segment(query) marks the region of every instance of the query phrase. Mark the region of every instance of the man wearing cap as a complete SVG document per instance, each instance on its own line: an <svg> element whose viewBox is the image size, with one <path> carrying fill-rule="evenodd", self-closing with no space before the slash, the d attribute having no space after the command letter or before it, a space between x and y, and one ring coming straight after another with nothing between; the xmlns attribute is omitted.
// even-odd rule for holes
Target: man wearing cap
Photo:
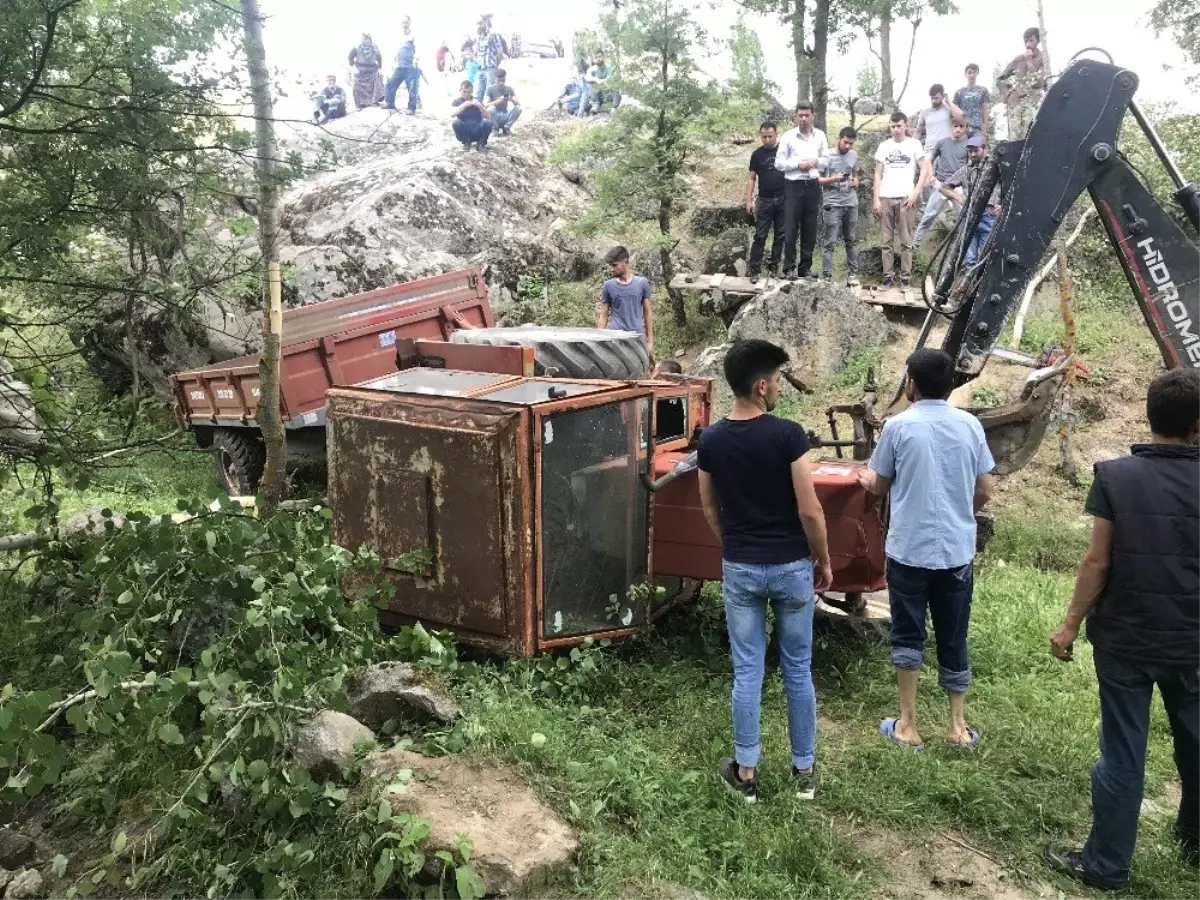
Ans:
<svg viewBox="0 0 1200 900"><path fill-rule="evenodd" d="M319 124L324 124L330 120L346 116L346 94L343 88L339 86L335 75L328 75L327 84L318 95L316 108L313 115L314 123Z"/></svg>
<svg viewBox="0 0 1200 900"><path fill-rule="evenodd" d="M975 135L966 140L968 161L940 185L940 190L944 196L959 204L965 204L986 167L988 157L985 151L985 140L982 135ZM970 240L965 260L966 266L971 267L978 262L980 253L986 243L1001 208L1000 185L997 179L975 233Z"/></svg>

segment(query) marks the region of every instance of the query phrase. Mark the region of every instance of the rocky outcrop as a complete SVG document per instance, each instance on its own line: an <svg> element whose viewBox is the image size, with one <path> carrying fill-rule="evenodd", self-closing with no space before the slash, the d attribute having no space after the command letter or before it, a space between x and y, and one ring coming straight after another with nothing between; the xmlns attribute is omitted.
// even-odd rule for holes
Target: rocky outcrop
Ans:
<svg viewBox="0 0 1200 900"><path fill-rule="evenodd" d="M351 714L377 731L389 720L408 722L450 724L458 719L460 711L454 700L437 681L432 673L405 663L383 663L373 665L347 679L346 690Z"/></svg>
<svg viewBox="0 0 1200 900"><path fill-rule="evenodd" d="M301 728L296 737L292 752L295 763L317 778L328 779L336 778L340 771L356 759L356 747L375 741L375 735L370 729L351 716L331 710L325 710L317 714Z"/></svg>
<svg viewBox="0 0 1200 900"><path fill-rule="evenodd" d="M454 757L430 758L399 748L370 755L364 762L364 771L378 783L388 784L405 769L410 776L404 790L387 794L393 809L421 816L430 822L430 832L425 849L428 858L440 851L454 851L456 835L466 834L473 843L471 865L483 878L487 896L532 896L535 889L571 864L579 843L575 834L553 810L542 804L520 775L509 767L481 767Z"/></svg>
<svg viewBox="0 0 1200 900"><path fill-rule="evenodd" d="M698 206L691 215L690 226L693 236L716 236L728 229L745 225L752 219L745 209L743 204L730 204L724 205Z"/></svg>
<svg viewBox="0 0 1200 900"><path fill-rule="evenodd" d="M284 306L299 306L468 266L480 265L493 292L515 289L519 275L544 270L586 278L602 264L594 249L564 230L564 223L581 217L588 192L546 161L558 132L556 123L527 112L511 137L493 139L489 151L464 153L440 111L409 116L371 107L320 128L279 123L280 152L312 174L289 187L282 199L280 258L284 266ZM173 309L138 309L133 330L140 379L163 390L171 373L257 352L262 301L254 282L233 281L199 297L185 316ZM132 382L124 302L113 301L71 336L110 392L123 393ZM229 221L212 221L204 233L216 253L231 258L252 274L259 237L244 212L231 207Z"/></svg>

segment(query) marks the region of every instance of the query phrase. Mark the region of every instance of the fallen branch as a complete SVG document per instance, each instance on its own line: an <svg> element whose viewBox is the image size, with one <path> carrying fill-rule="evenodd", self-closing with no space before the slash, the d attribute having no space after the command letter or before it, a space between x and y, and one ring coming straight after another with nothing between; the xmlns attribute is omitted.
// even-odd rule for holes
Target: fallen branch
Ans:
<svg viewBox="0 0 1200 900"><path fill-rule="evenodd" d="M119 447L84 460L84 464L91 464L129 452L133 450L164 443L179 434L178 429L160 437Z"/></svg>
<svg viewBox="0 0 1200 900"><path fill-rule="evenodd" d="M10 552L40 546L79 535L94 533L96 525L101 525L101 521L90 517L82 526L65 531L60 525L46 531L15 534L0 537L0 553ZM295 512L315 509L325 504L325 499L311 500L288 500L278 504L277 510ZM256 508L255 497L240 496L229 499L247 509ZM190 513L176 513L171 516L173 524L182 524L196 517ZM220 501L214 501L209 508L212 512L221 512ZM113 518L121 518L116 513Z"/></svg>
<svg viewBox="0 0 1200 900"><path fill-rule="evenodd" d="M1028 285L1015 319L1012 346L1015 349L1019 347L1023 333L1024 322L1035 292L1057 266L1057 253L1050 258L1043 268ZM1063 244L1063 248L1068 248L1077 240L1090 216L1095 213L1095 206L1087 206L1071 234Z"/></svg>

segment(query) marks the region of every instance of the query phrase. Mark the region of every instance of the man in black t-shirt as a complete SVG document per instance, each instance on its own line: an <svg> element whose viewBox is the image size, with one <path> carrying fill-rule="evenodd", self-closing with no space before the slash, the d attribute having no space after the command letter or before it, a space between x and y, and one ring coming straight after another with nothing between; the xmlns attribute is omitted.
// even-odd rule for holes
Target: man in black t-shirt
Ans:
<svg viewBox="0 0 1200 900"><path fill-rule="evenodd" d="M748 268L749 277L756 280L760 276L765 244L769 233L774 230L768 273L773 276L777 273L784 246L783 233L785 224L784 211L784 173L775 168L775 159L778 146L778 130L775 122L765 120L760 127L761 146L751 154L745 197L746 212L755 216L755 234L751 250ZM757 183L757 202L754 196Z"/></svg>
<svg viewBox="0 0 1200 900"><path fill-rule="evenodd" d="M1152 442L1132 446L1130 456L1099 463L1084 510L1093 516L1091 539L1063 622L1050 638L1052 655L1067 661L1085 616L1100 699L1100 759L1092 769L1092 831L1083 849L1048 846L1046 858L1053 869L1100 889L1119 890L1127 888L1141 811L1153 691L1157 684L1172 734L1182 794L1174 830L1186 862L1200 864L1200 448L1200 375L1195 368L1177 368L1158 377L1149 387L1146 406Z"/></svg>
<svg viewBox="0 0 1200 900"><path fill-rule="evenodd" d="M723 372L736 398L731 415L702 431L698 451L699 487L705 518L722 543L723 595L734 668L733 703L734 756L721 760L717 771L727 787L751 803L757 802L756 770L760 752L760 715L766 644L766 606L772 604L787 703L794 793L798 799L813 800L817 789L815 754L816 706L810 671L814 590L826 590L831 582L831 568L824 517L805 455L810 446L801 424L770 415L781 392L781 370L789 358L782 348L760 339L735 342L726 355Z"/></svg>

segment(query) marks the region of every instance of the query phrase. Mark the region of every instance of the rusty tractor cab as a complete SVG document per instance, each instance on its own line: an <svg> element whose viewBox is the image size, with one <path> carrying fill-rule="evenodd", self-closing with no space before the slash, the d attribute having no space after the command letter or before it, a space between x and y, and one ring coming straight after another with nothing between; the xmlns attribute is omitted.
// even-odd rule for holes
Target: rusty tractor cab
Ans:
<svg viewBox="0 0 1200 900"><path fill-rule="evenodd" d="M384 620L398 625L415 621L454 631L461 641L500 652L527 656L594 637L618 637L636 632L694 593L701 580L721 578L719 546L703 518L693 460L696 436L709 422L712 406L712 379L679 376L632 382L529 377L528 348L400 342L397 372L353 387L331 388L327 399L329 490L334 542L349 548L372 547L383 559L385 580L396 589ZM817 466L818 490L829 518L836 591L870 591L883 586L882 526L875 505L855 481L853 465L833 461ZM352 581L345 588L355 597L367 584Z"/></svg>

